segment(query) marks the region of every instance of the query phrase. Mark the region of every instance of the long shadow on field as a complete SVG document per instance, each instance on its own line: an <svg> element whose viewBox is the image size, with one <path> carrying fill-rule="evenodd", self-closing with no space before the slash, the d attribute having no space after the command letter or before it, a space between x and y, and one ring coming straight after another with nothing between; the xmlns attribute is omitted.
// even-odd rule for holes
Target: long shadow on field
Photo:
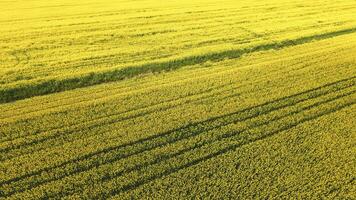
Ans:
<svg viewBox="0 0 356 200"><path fill-rule="evenodd" d="M0 187L7 185L8 189L10 185L21 185L21 187L0 195L1 196L9 196L15 193L28 190L37 186L88 170L135 155L155 149L186 139L199 135L208 131L222 127L232 123L241 122L284 108L290 107L302 102L336 92L345 89L354 87L355 83L355 77L345 79L296 94L268 102L232 113L221 116L214 117L204 121L195 123L173 130L152 136L116 146L109 147L105 149L95 152L70 160L58 165L41 169L24 175L0 182ZM329 102L339 98L353 94L354 91L340 95L334 98L319 102L305 108L299 109L272 120L268 120L259 124L255 125L255 127L261 126L291 115L298 113ZM142 166L138 165L133 169L126 169L122 172L112 176L114 177L132 170L139 169L144 166L153 164L156 162L160 162L165 159L164 155L160 160L153 161ZM221 138L232 137L238 133L228 133L221 136ZM194 147L191 149L189 148L179 153L180 154L198 147ZM134 186L126 186L125 188L131 188ZM166 156L167 159L172 156ZM119 189L123 191L127 189ZM105 179L113 178L106 177Z"/></svg>
<svg viewBox="0 0 356 200"><path fill-rule="evenodd" d="M303 37L295 39L260 45L253 47L244 49L230 50L187 57L170 61L150 63L137 66L129 66L122 69L115 70L104 72L93 73L79 77L70 78L59 80L49 80L44 82L21 86L0 90L0 103L5 103L36 96L48 94L63 91L109 82L117 81L137 76L142 74L153 73L176 70L185 66L198 64L210 61L219 61L225 59L231 59L238 58L245 54L262 51L271 50L276 50L288 47L325 39L356 32L356 27L352 28L326 33Z"/></svg>
<svg viewBox="0 0 356 200"><path fill-rule="evenodd" d="M197 159L192 160L185 164L165 170L156 174L138 180L128 184L120 188L116 188L112 191L110 193L107 197L109 197L116 195L123 192L127 192L131 190L135 189L143 185L153 181L159 179L187 168L198 164L202 162L207 161L213 158L235 150L245 145L247 145L257 141L262 140L277 134L295 127L301 124L309 121L314 120L322 116L336 112L342 109L351 106L356 102L348 102L350 103L335 105L332 109L326 110L315 115L309 116L303 119L293 123L287 124L281 128L273 131L267 132L263 135L259 137L253 138L253 137L244 141L239 144L234 144L226 147L215 152L202 157ZM233 132L228 135L236 135L242 132ZM102 195L101 197L106 197L106 196ZM226 136L229 137L231 136Z"/></svg>

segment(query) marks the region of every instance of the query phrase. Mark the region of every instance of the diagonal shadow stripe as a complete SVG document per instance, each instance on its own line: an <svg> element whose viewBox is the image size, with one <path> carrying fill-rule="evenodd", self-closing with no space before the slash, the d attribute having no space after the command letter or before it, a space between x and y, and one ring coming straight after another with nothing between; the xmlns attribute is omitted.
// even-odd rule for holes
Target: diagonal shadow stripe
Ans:
<svg viewBox="0 0 356 200"><path fill-rule="evenodd" d="M176 70L185 66L200 64L210 61L216 62L225 59L234 59L239 58L243 55L251 53L272 50L277 50L289 47L335 37L356 32L356 27L345 29L336 31L308 36L306 36L294 39L283 40L283 41L260 45L248 48L242 49L229 50L181 58L179 59L162 62L157 62L145 64L137 66L128 66L124 68L105 72L92 73L78 77L63 79L54 79L39 83L35 83L27 85L4 89L0 90L0 103L5 103L32 97L79 88L90 86L98 84L122 80L144 74L153 73L157 73Z"/></svg>
<svg viewBox="0 0 356 200"><path fill-rule="evenodd" d="M289 124L279 129L269 132L266 134L256 138L252 138L239 144L231 145L227 147L215 152L200 158L192 160L189 162L183 165L169 169L163 172L150 176L116 189L110 192L110 194L106 196L100 196L105 198L114 196L118 194L132 190L156 180L163 178L177 172L199 164L221 155L231 152L243 146L271 137L280 133L291 129L297 126L306 122L314 120L325 115L331 114L338 111L353 105L355 104L355 100L353 102L340 105L336 105L333 109L326 110L315 115L309 116L305 118L294 123Z"/></svg>

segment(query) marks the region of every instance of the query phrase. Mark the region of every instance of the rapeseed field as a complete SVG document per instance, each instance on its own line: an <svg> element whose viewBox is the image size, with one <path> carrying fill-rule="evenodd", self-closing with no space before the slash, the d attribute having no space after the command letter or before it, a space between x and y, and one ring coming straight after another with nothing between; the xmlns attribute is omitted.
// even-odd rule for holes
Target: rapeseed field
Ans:
<svg viewBox="0 0 356 200"><path fill-rule="evenodd" d="M76 0L31 0L23 1L0 1L0 199L279 199L356 199L356 1L256 0L237 1L233 0L171 0L167 1L153 0Z"/></svg>

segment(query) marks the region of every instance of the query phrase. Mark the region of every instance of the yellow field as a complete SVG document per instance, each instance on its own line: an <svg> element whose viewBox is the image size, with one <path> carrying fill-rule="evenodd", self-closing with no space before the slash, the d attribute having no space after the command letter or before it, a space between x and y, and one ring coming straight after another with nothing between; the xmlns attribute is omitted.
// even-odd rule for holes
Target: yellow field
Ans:
<svg viewBox="0 0 356 200"><path fill-rule="evenodd" d="M0 1L0 158L0 199L222 199L356 199L356 156L356 0L329 1L251 0L240 2L229 0L160 1L156 0L48 1L40 0L16 1Z"/></svg>

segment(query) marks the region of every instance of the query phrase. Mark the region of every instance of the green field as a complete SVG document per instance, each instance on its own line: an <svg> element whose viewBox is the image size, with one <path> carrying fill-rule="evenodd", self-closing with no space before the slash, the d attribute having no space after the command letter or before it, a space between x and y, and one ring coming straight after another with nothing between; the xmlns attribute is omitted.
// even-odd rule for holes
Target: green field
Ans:
<svg viewBox="0 0 356 200"><path fill-rule="evenodd" d="M224 0L171 0L167 1L153 0L76 0L44 0L10 1L0 0L0 199L267 199L356 199L356 0L323 1L289 0L246 1Z"/></svg>

